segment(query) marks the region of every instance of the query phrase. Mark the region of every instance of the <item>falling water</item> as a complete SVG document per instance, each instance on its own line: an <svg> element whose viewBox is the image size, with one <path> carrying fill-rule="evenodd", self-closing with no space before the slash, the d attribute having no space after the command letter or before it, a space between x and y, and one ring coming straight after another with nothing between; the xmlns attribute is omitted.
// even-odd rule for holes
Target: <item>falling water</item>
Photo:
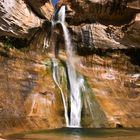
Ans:
<svg viewBox="0 0 140 140"><path fill-rule="evenodd" d="M56 60L55 55L53 59L52 57L52 65L53 79L58 88L59 88L61 95L64 107L64 113L66 125L67 128L69 125L68 110L67 104L66 101L63 90L61 87L60 79L59 70L58 71L59 68L58 63L59 63L57 59ZM53 32L54 28L57 23L53 18L52 20L52 28L51 29L53 34ZM61 18L64 17L60 15L60 20L63 21L65 20ZM54 16L55 18L55 14L56 14L55 12ZM56 51L54 50L53 49L54 52L53 53Z"/></svg>
<svg viewBox="0 0 140 140"><path fill-rule="evenodd" d="M52 64L53 78L55 82L61 93L62 98L64 107L64 112L65 116L66 126L69 126L68 112L68 111L67 107L66 102L63 91L60 85L60 79L58 69L58 63L56 59L52 59Z"/></svg>
<svg viewBox="0 0 140 140"><path fill-rule="evenodd" d="M54 82L55 82L61 93L63 103L64 107L66 126L69 127L81 127L81 112L83 116L85 112L85 116L92 119L91 122L95 127L104 126L106 126L106 117L104 113L101 109L100 106L93 95L91 90L86 82L86 80L81 75L76 72L75 65L76 60L74 51L73 50L73 46L71 42L71 38L68 30L65 24L65 6L62 6L58 12L56 12L53 18L52 23L52 33L56 24L60 24L62 26L64 37L65 43L65 47L67 58L66 62L65 73L67 77L67 86L69 94L68 96L69 102L66 99L66 94L63 90L62 84L60 79L62 78L60 73L59 64L58 66L59 62L55 57L52 59L52 69ZM83 124L83 119L86 120L86 118L82 118L82 122ZM70 112L68 112L68 107L69 109ZM58 47L54 45L54 49L55 47ZM54 52L55 50L53 50L53 54Z"/></svg>
<svg viewBox="0 0 140 140"><path fill-rule="evenodd" d="M70 127L80 127L81 117L81 95L80 88L77 77L75 69L72 67L73 66L69 64L71 63L67 63L68 73L69 80L70 84L70 104L71 102L70 109L71 109L70 116Z"/></svg>
<svg viewBox="0 0 140 140"><path fill-rule="evenodd" d="M74 64L74 59L75 61L74 55L73 48L70 37L69 32L66 26L65 25L65 6L62 6L58 13L57 14L57 22L56 20L55 24L61 24L63 30L65 42L65 47L67 56L67 60L66 64L67 64L68 77L70 89L70 116L69 125L66 126L73 127L80 127L81 117L81 107L82 109L81 100L81 95L80 88L78 83L78 79ZM67 108L66 106L65 99L64 97L63 101L65 110ZM66 117L67 111L65 111L65 112L65 118L68 118ZM54 20L53 23L54 25Z"/></svg>

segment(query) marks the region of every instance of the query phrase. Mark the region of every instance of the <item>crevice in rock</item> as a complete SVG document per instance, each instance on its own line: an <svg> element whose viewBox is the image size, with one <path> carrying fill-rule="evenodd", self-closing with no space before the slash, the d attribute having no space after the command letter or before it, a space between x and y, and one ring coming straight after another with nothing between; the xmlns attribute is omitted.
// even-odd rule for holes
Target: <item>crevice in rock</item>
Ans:
<svg viewBox="0 0 140 140"><path fill-rule="evenodd" d="M42 15L37 12L34 8L34 7L31 6L33 5L29 4L31 3L26 0L24 0L24 1L29 9L37 16L42 19L46 19L45 16Z"/></svg>

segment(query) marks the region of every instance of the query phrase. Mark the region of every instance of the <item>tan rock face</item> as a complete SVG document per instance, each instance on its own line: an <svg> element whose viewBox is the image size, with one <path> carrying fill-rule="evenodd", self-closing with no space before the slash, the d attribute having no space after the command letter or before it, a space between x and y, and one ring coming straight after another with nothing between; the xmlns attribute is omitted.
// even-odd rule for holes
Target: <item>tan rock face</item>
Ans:
<svg viewBox="0 0 140 140"><path fill-rule="evenodd" d="M97 1L91 0L87 1L81 0L74 1L68 0L60 0L59 5L65 4L68 8L67 13L67 21L71 24L79 24L84 22L87 23L92 23L96 21L97 21L104 24L111 24L118 25L130 22L135 16L136 13L139 12L138 5L135 7L134 5L132 8L132 3L129 3L129 6L127 6L127 0L126 1L120 0L122 1L116 0L117 1L103 0L95 0ZM137 1L138 3L138 0Z"/></svg>
<svg viewBox="0 0 140 140"><path fill-rule="evenodd" d="M29 39L37 32L38 28L42 26L42 24L43 20L40 18L48 19L46 20L50 21L54 10L52 5L50 1L39 1L41 0L36 1L32 0L33 1L28 0L24 1L25 0L9 0L5 1L5 0L0 2L0 36L8 35L9 36L13 36L17 38L25 38Z"/></svg>
<svg viewBox="0 0 140 140"><path fill-rule="evenodd" d="M127 6L133 9L137 9L140 10L140 1L139 0L135 0L131 1L133 0L128 0L128 2Z"/></svg>
<svg viewBox="0 0 140 140"><path fill-rule="evenodd" d="M140 44L139 46L140 42L140 20L136 20L132 25L130 25L124 33L124 35L122 39L120 39L120 43L125 45L129 47L127 48L140 48ZM136 18L138 18L137 16Z"/></svg>
<svg viewBox="0 0 140 140"><path fill-rule="evenodd" d="M136 19L133 23L129 25L119 26L115 26L111 25L107 26L100 24L95 24L97 23L91 24L82 24L78 26L69 26L69 29L72 35L72 40L74 44L74 45L78 50L80 53L80 48L83 52L83 53L87 51L87 52L92 51L97 48L105 50L106 49L125 49L136 48L140 48L140 22L138 19L138 17L136 17Z"/></svg>
<svg viewBox="0 0 140 140"><path fill-rule="evenodd" d="M88 83L89 83L92 89L93 93L101 107L101 109L105 112L109 125L109 127L116 127L118 123L119 124L125 127L139 127L140 125L140 115L139 111L140 105L139 100L140 102L140 88L139 84L140 80L140 68L138 64L139 63L139 59L137 59L137 64L133 64L137 57L139 53L138 52L134 54L134 50L130 50L129 54L128 51L126 56L124 52L119 51L113 52L103 52L100 56L98 51L91 55L86 55L84 52L84 56L80 58L82 63L79 68L77 65L77 70L78 70L88 79Z"/></svg>
<svg viewBox="0 0 140 140"><path fill-rule="evenodd" d="M44 54L42 52L37 54L37 51L33 51L24 53L15 49L11 49L7 50L0 46L0 103L0 131L3 135L3 133L8 133L31 130L39 129L52 128L61 127L65 124L63 116L63 106L61 101L61 97L51 77L50 68L45 67L45 63L50 62L49 58Z"/></svg>
<svg viewBox="0 0 140 140"><path fill-rule="evenodd" d="M35 33L37 28L41 26L41 21L27 6L23 0L5 0L0 2L0 36L4 35L8 35L18 37L25 38L30 37Z"/></svg>
<svg viewBox="0 0 140 140"><path fill-rule="evenodd" d="M116 127L117 124L127 127L140 127L140 114L139 110L140 106L140 68L139 64L140 24L139 15L138 13L135 19L135 15L139 12L139 7L136 0L134 2L130 1L127 3L123 1L95 0L84 1L80 0L75 1L65 0L60 0L59 5L67 4L67 22L74 25L69 25L69 30L72 36L72 40L74 45L77 50L78 58L81 60L80 67L78 63L76 69L86 77L87 81L92 89L94 95L100 107L100 110L104 113L110 128L111 127ZM50 31L50 26L44 26L48 29L44 29L41 37L36 36L35 41L36 50L32 50L28 52L24 52L14 49L6 49L0 46L0 133L13 132L28 130L52 128L64 126L64 110L61 97L58 89L55 85L52 79L50 61L47 54L43 52L40 46L44 46L40 42L36 43L47 35L45 33ZM27 1L26 5L22 0L9 0L0 2L0 31L1 35L6 35L24 38L30 38L41 25L41 18L45 18L50 21L53 8L49 1L33 0ZM61 26L54 34L54 40L50 43L51 47L56 46L60 48L64 48L64 40ZM65 55L59 51L58 58L60 53L62 55L62 59L66 59ZM84 125L88 127L90 126L95 127L94 125L89 123ZM31 7L30 11L27 7L27 3ZM96 24L95 21L101 22ZM41 52L36 51L41 49ZM52 53L53 48L50 49Z"/></svg>
<svg viewBox="0 0 140 140"><path fill-rule="evenodd" d="M108 32L108 27L101 24L84 24L86 25L74 26L70 26L70 30L72 35L74 44L80 54L80 48L84 54L86 51L86 49L88 53L89 51L90 49L91 51L98 48L99 49L120 49L125 48L127 47L122 44L120 44L120 42L114 40L113 35ZM122 30L119 28L115 28L116 32L116 34L114 32L112 28L111 30L114 34L114 37L117 33L117 32L121 35L123 36L123 33L119 32Z"/></svg>
<svg viewBox="0 0 140 140"><path fill-rule="evenodd" d="M25 0L28 2L26 3L30 3L29 4L33 10L34 12L35 10L35 14L36 13L40 16L44 18L45 18L50 21L54 11L54 8L50 0Z"/></svg>

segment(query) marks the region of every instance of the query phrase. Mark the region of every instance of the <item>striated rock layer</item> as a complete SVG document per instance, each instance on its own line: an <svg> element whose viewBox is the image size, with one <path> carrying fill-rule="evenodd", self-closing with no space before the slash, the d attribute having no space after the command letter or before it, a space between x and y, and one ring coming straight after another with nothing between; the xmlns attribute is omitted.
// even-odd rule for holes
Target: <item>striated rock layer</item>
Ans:
<svg viewBox="0 0 140 140"><path fill-rule="evenodd" d="M53 13L53 8L52 4L48 1L44 2L36 1L30 1L30 5L29 6L28 1L20 0L3 0L5 1L0 1L0 36L6 36L4 35L13 36L17 38L25 38L29 39L37 32L38 28L42 26L42 24L43 20L41 18L43 17L49 21L50 21L51 17ZM42 17L37 16L39 15L38 11L39 12L42 14ZM37 12L38 14L38 15L36 14Z"/></svg>
<svg viewBox="0 0 140 140"><path fill-rule="evenodd" d="M100 51L95 53L91 55L83 56L81 59L81 64L79 68L78 66L78 70L88 79L88 81L97 100L100 105L101 109L103 110L106 115L108 122L109 126L107 127L139 127L140 125L140 115L139 111L140 105L140 85L139 87L140 79L140 72L139 59L137 59L139 52L133 52L133 50L130 50L130 52L125 52L126 50L124 51L112 52L106 51L101 53ZM130 54L133 53L135 54Z"/></svg>
<svg viewBox="0 0 140 140"><path fill-rule="evenodd" d="M99 22L107 25L108 24L119 25L130 22L130 21L135 17L136 13L140 12L139 1L140 0L134 0L135 2L134 4L131 0L129 3L129 0L112 0L114 1L107 0L86 0L88 1L80 0L73 1L69 0L60 0L59 2L59 6L64 5L62 4L67 5L67 20L70 24L74 24L87 23Z"/></svg>
<svg viewBox="0 0 140 140"><path fill-rule="evenodd" d="M68 28L71 34L74 46L77 51L77 57L82 62L77 64L77 71L84 75L88 83L92 89L94 95L100 108L104 113L107 120L108 127L140 127L140 114L139 110L140 106L140 61L139 57L140 51L140 14L139 1L137 0L131 1L124 1L94 0L84 1L80 0L74 1L64 0L60 0L58 5L67 4L67 17L66 21L70 24ZM51 29L49 21L43 24L43 29L38 31L38 27L42 27L42 19L50 20L53 8L49 1L44 1L36 0L36 4L34 0L29 1L15 0L0 1L0 35L12 36L20 38L30 38L35 34L32 44L32 47L36 47L36 50L23 51L15 49L11 49L5 48L2 44L0 47L0 125L0 133L6 133L39 129L60 127L64 126L64 110L61 97L58 89L53 82L51 72L51 66L48 53L43 53L41 46L45 45L43 41L47 31L49 37ZM54 43L58 48L58 58L65 59L64 48L64 41L62 29L58 24L58 29L54 32L55 42L50 42L50 46L51 54L53 49L51 47ZM90 122L89 120L85 120L84 127L96 127L94 122ZM100 127L104 127L104 124L100 124Z"/></svg>
<svg viewBox="0 0 140 140"><path fill-rule="evenodd" d="M0 4L0 24L0 35L10 35L18 37L26 37L31 34L32 31L35 31L35 29L31 31L28 30L39 27L41 24L41 20L37 17L36 17L34 13L29 10L27 6L23 0L17 0L19 1L13 0L8 0L6 1L1 1Z"/></svg>
<svg viewBox="0 0 140 140"><path fill-rule="evenodd" d="M50 73L51 68L47 68L46 64L50 61L48 57L44 54L42 52L38 53L34 51L27 52L19 51L15 49L6 49L1 46L0 49L0 88L0 133L5 134L14 132L25 131L33 130L38 129L52 128L61 127L65 124L63 116L63 108L62 104L61 97L51 77L51 71Z"/></svg>
<svg viewBox="0 0 140 140"><path fill-rule="evenodd" d="M54 10L54 8L51 2L51 0L26 0L27 4L29 4L33 11L40 17L45 18L49 21L51 20Z"/></svg>
<svg viewBox="0 0 140 140"><path fill-rule="evenodd" d="M100 49L106 50L107 49L121 49L140 48L140 21L138 17L136 17L134 22L132 24L128 25L116 26L110 25L106 26L98 23L87 24L83 24L78 26L69 26L69 29L72 35L72 38L75 46L80 52L80 49L84 49L88 52L89 50Z"/></svg>
<svg viewBox="0 0 140 140"><path fill-rule="evenodd" d="M96 48L107 49L120 49L135 48L139 48L140 46L140 13L140 7L139 0L129 1L130 0L112 1L107 0L87 1L80 0L74 1L64 0L60 0L59 2L59 6L64 5L62 4L66 5L67 9L67 14L66 18L68 23L70 24L69 28L73 38L73 42L75 43L75 47L78 49L83 48L87 49L92 50Z"/></svg>

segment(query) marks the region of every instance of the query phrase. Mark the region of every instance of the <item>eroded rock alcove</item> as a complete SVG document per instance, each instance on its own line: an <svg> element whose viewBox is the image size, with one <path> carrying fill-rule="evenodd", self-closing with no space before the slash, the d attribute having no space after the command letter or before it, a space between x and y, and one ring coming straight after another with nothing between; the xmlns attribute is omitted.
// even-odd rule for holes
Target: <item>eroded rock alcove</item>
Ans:
<svg viewBox="0 0 140 140"><path fill-rule="evenodd" d="M72 37L72 41L77 52L77 57L82 61L81 66L77 66L78 71L85 76L101 109L106 115L108 127L117 127L118 125L126 127L140 127L140 114L139 110L140 106L140 60L139 56L140 50L140 0L117 0L113 1L105 0L90 0L86 1L82 0L73 1L67 0L60 0L58 4L58 9L63 4L67 6L66 19L67 25ZM0 34L1 38L0 51L0 127L0 133L4 133L33 130L38 129L54 128L64 126L64 111L59 92L51 77L51 68L50 64L51 48L44 49L44 38L49 40L51 29L51 19L54 12L54 9L50 1L46 0L29 0L5 0L0 2ZM59 28L55 33L56 39L61 47L64 42L62 33ZM85 121L84 127L96 127L95 125L87 121ZM66 56L62 48L62 56ZM15 48L14 44L18 44L19 47ZM26 45L21 49L22 44Z"/></svg>

